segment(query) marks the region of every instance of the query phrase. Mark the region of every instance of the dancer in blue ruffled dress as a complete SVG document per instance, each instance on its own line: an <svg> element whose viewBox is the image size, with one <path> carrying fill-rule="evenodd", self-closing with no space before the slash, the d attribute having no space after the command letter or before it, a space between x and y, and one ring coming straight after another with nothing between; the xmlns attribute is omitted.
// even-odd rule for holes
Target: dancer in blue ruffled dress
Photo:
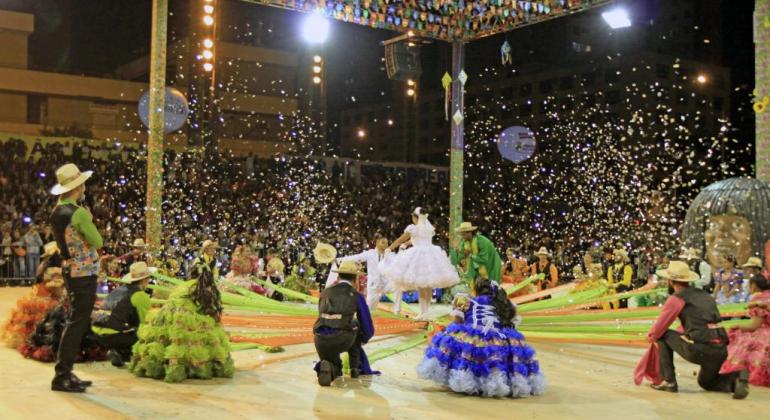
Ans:
<svg viewBox="0 0 770 420"><path fill-rule="evenodd" d="M543 394L546 382L535 356L535 350L526 344L523 335L515 329L514 320L517 311L502 289L488 279L479 278L474 281L473 288L474 297L458 295L455 299L452 314L454 321L446 330L434 336L417 371L420 376L450 388L455 392L486 397L524 397Z"/></svg>

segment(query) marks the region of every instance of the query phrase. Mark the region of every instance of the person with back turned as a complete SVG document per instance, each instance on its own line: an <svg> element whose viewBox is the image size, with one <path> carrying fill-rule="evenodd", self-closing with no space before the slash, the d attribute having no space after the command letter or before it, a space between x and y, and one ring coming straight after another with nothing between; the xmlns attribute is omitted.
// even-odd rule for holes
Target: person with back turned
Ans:
<svg viewBox="0 0 770 420"><path fill-rule="evenodd" d="M65 164L55 171L58 183L50 190L52 194L60 197L51 215L50 220L63 262L62 272L70 301L70 310L60 342L51 389L55 391L72 392L84 392L91 382L79 379L73 372L73 367L83 336L90 330L90 321L96 298L97 277L99 266L99 257L97 252L103 245L102 238L93 222L91 212L77 204L85 198L85 182L92 176L92 171L81 172L75 164Z"/></svg>

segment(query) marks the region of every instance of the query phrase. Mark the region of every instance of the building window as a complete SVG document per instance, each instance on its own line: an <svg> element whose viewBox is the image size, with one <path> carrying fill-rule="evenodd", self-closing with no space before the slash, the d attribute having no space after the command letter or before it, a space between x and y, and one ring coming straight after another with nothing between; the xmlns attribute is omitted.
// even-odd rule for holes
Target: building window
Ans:
<svg viewBox="0 0 770 420"><path fill-rule="evenodd" d="M724 106L724 98L720 97L715 97L713 101L713 107L714 111L722 113Z"/></svg>
<svg viewBox="0 0 770 420"><path fill-rule="evenodd" d="M27 95L27 123L34 124L45 124L47 119L47 108L48 102L47 97L39 95Z"/></svg>
<svg viewBox="0 0 770 420"><path fill-rule="evenodd" d="M606 92L606 102L609 104L616 104L620 102L621 100L620 90L613 90L611 91Z"/></svg>
<svg viewBox="0 0 770 420"><path fill-rule="evenodd" d="M544 80L539 82L539 92L542 94L546 94L550 93L553 89L553 85L552 80Z"/></svg>
<svg viewBox="0 0 770 420"><path fill-rule="evenodd" d="M519 109L519 115L522 116L528 116L532 115L532 113L533 109L531 99L520 104Z"/></svg>
<svg viewBox="0 0 770 420"><path fill-rule="evenodd" d="M582 80L583 86L594 86L596 79L596 72L587 72L589 73L584 73L582 76Z"/></svg>

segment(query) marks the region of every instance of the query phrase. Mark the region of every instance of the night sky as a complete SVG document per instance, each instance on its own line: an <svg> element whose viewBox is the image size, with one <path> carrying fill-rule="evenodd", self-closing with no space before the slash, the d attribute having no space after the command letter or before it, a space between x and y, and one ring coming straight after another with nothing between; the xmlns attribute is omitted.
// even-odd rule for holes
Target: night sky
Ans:
<svg viewBox="0 0 770 420"><path fill-rule="evenodd" d="M35 31L30 41L31 64L34 68L92 75L107 75L120 65L149 52L151 0L6 0L1 7L36 14ZM383 49L378 43L394 35L390 31L377 31L342 23L333 23L331 38L324 48L329 90L336 93L330 96L329 110L331 119L335 120L340 109L385 100L392 92L381 61ZM748 96L753 90L753 60L752 25L753 1L707 0L705 4L713 4L723 16L721 34L702 34L714 37L721 36L723 50L719 63L732 69L733 98L732 123L739 131L738 138L753 144L753 117ZM422 49L424 73L421 82L422 90L440 89L440 77L449 65L449 47L447 43L437 42ZM239 9L246 8L257 17L264 15L286 26L279 35L288 39L280 46L294 50L302 47L292 33L297 34L299 21L294 13L243 3L227 6ZM499 47L505 35L501 35L473 43L468 46L468 73L473 74L473 63L485 65L499 60ZM188 29L187 0L171 0L170 38L185 35ZM559 24L559 20L523 29L537 33L542 25ZM544 39L542 48L550 48ZM289 27L296 21L296 28Z"/></svg>

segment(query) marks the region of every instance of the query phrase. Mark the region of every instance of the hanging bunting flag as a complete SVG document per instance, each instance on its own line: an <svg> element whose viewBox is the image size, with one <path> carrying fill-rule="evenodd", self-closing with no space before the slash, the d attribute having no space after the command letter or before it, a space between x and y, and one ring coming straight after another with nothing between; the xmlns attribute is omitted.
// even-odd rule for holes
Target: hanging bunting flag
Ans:
<svg viewBox="0 0 770 420"><path fill-rule="evenodd" d="M468 79L468 76L462 69L458 76L458 80L462 83L463 87L465 85Z"/></svg>
<svg viewBox="0 0 770 420"><path fill-rule="evenodd" d="M501 47L501 53L502 65L508 65L512 64L512 60L511 53L512 49L508 41L506 40L505 40Z"/></svg>
<svg viewBox="0 0 770 420"><path fill-rule="evenodd" d="M462 112L461 114L460 110L457 110L455 114L453 116L453 121L456 123L454 124L459 126L462 122L464 118Z"/></svg>
<svg viewBox="0 0 770 420"><path fill-rule="evenodd" d="M442 85L445 91L445 121L449 121L450 97L450 90L452 79L449 73L446 71L442 79Z"/></svg>

